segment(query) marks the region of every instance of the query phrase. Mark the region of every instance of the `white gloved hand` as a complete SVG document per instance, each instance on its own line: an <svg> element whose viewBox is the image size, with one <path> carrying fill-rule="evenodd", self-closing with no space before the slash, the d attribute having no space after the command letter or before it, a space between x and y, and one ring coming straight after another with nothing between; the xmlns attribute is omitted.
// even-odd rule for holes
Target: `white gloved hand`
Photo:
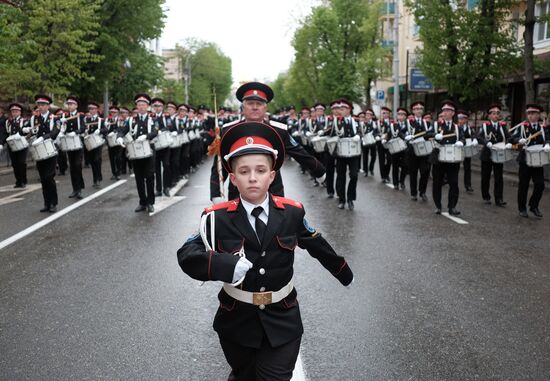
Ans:
<svg viewBox="0 0 550 381"><path fill-rule="evenodd" d="M507 143L505 146L506 149L512 149L512 144L511 143Z"/></svg>
<svg viewBox="0 0 550 381"><path fill-rule="evenodd" d="M94 133L95 135L99 135L100 133L100 129L99 128L95 130Z"/></svg>
<svg viewBox="0 0 550 381"><path fill-rule="evenodd" d="M387 142L387 140L386 139L382 139L381 143L384 144L388 143Z"/></svg>
<svg viewBox="0 0 550 381"><path fill-rule="evenodd" d="M64 116L60 118L60 122L62 123L66 123L67 120Z"/></svg>
<svg viewBox="0 0 550 381"><path fill-rule="evenodd" d="M309 131L308 131L304 134L308 137L309 137L313 135L313 133Z"/></svg>
<svg viewBox="0 0 550 381"><path fill-rule="evenodd" d="M316 179L318 181L316 182L323 183L326 179L326 173L324 174L320 177Z"/></svg>
<svg viewBox="0 0 550 381"><path fill-rule="evenodd" d="M486 143L486 147L490 149L491 148L493 144L491 142L487 142L489 143Z"/></svg>
<svg viewBox="0 0 550 381"><path fill-rule="evenodd" d="M4 145L0 144L0 153L3 149L3 146Z"/></svg>
<svg viewBox="0 0 550 381"><path fill-rule="evenodd" d="M175 137L178 135L177 131L172 131L171 134L174 138Z"/></svg>
<svg viewBox="0 0 550 381"><path fill-rule="evenodd" d="M318 136L323 136L324 135L324 131L322 130L318 132Z"/></svg>
<svg viewBox="0 0 550 381"><path fill-rule="evenodd" d="M234 283L240 280L253 266L253 265L249 260L244 257L241 257L235 266L232 282L233 283Z"/></svg>
<svg viewBox="0 0 550 381"><path fill-rule="evenodd" d="M145 135L140 135L136 140L136 141L141 142L145 141L147 138L147 136Z"/></svg>
<svg viewBox="0 0 550 381"><path fill-rule="evenodd" d="M459 147L463 147L464 145L461 141L457 141L456 143L455 141L455 146Z"/></svg>
<svg viewBox="0 0 550 381"><path fill-rule="evenodd" d="M522 137L519 141L519 144L524 145L527 143L527 140L523 138Z"/></svg>
<svg viewBox="0 0 550 381"><path fill-rule="evenodd" d="M407 135L406 137L405 135L405 140L408 141L412 140L414 136L412 135Z"/></svg>
<svg viewBox="0 0 550 381"><path fill-rule="evenodd" d="M356 135L352 138L356 141L360 141L360 136L358 135Z"/></svg>
<svg viewBox="0 0 550 381"><path fill-rule="evenodd" d="M31 130L31 128L29 127L24 127L23 126L22 131L24 134L28 134Z"/></svg>
<svg viewBox="0 0 550 381"><path fill-rule="evenodd" d="M472 142L473 147L474 146L478 146L479 143L477 139L475 137Z"/></svg>
<svg viewBox="0 0 550 381"><path fill-rule="evenodd" d="M381 137L380 136L376 136L375 139L376 141L380 141L381 139Z"/></svg>
<svg viewBox="0 0 550 381"><path fill-rule="evenodd" d="M118 137L116 140L116 143L121 146L123 146L124 141L122 137Z"/></svg>
<svg viewBox="0 0 550 381"><path fill-rule="evenodd" d="M32 144L35 145L37 145L43 142L44 141L43 137L38 137L38 138L34 140Z"/></svg>
<svg viewBox="0 0 550 381"><path fill-rule="evenodd" d="M443 135L439 133L435 135L435 140L440 141L443 139Z"/></svg>
<svg viewBox="0 0 550 381"><path fill-rule="evenodd" d="M76 132L71 132L66 135L73 137L76 136Z"/></svg>
<svg viewBox="0 0 550 381"><path fill-rule="evenodd" d="M215 206L215 204L221 203L225 201L225 199L221 197L214 197L212 198L212 202Z"/></svg>
<svg viewBox="0 0 550 381"><path fill-rule="evenodd" d="M63 137L66 135L62 132L61 131L58 135L58 137Z"/></svg>
<svg viewBox="0 0 550 381"><path fill-rule="evenodd" d="M546 143L548 144L545 144L543 148L544 152L548 152L546 153L550 152L550 144Z"/></svg>

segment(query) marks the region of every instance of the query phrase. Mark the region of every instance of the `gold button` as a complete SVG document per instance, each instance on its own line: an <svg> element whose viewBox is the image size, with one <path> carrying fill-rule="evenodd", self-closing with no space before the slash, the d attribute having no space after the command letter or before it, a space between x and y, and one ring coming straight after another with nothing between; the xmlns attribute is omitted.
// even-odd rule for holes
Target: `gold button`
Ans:
<svg viewBox="0 0 550 381"><path fill-rule="evenodd" d="M259 309L262 310L266 309L265 308L265 305L261 304L260 306L259 304Z"/></svg>
<svg viewBox="0 0 550 381"><path fill-rule="evenodd" d="M265 251L261 253L262 258L263 257L267 254L266 253Z"/></svg>
<svg viewBox="0 0 550 381"><path fill-rule="evenodd" d="M265 274L265 269L264 268L260 268L259 271L260 274L263 275Z"/></svg>
<svg viewBox="0 0 550 381"><path fill-rule="evenodd" d="M265 291L265 287L261 287L260 290L260 292L264 292Z"/></svg>

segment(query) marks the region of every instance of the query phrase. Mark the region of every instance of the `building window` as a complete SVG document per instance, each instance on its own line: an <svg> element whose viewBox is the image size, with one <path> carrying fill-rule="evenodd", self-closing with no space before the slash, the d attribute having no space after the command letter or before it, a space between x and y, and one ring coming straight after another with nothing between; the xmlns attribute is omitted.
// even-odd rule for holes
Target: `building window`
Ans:
<svg viewBox="0 0 550 381"><path fill-rule="evenodd" d="M548 21L543 22L535 24L534 37L534 42L536 43L545 41L550 39L550 31L548 27ZM549 3L550 2L546 1L541 4L540 3L536 5L535 14L537 17L544 18L549 12Z"/></svg>

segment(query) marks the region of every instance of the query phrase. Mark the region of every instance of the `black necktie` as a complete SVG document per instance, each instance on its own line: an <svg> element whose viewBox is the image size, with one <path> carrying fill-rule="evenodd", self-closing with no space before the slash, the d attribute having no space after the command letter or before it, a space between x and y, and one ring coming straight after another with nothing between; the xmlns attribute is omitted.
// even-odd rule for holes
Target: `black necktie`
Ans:
<svg viewBox="0 0 550 381"><path fill-rule="evenodd" d="M261 207L257 207L252 210L251 214L255 217L255 226L256 234L260 243L262 243L263 238L266 230L266 225L259 217L259 215L263 212L263 208Z"/></svg>

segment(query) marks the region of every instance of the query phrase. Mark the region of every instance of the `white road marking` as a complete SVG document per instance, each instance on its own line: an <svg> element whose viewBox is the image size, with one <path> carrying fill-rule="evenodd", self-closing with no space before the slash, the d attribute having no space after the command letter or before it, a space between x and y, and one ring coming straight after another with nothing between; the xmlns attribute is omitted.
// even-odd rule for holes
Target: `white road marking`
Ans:
<svg viewBox="0 0 550 381"><path fill-rule="evenodd" d="M449 213L447 212L442 212L441 215L459 224L465 225L463 224L469 224L468 222L460 218L453 216L449 215Z"/></svg>
<svg viewBox="0 0 550 381"><path fill-rule="evenodd" d="M187 197L185 196L175 196L173 197L162 197L160 201L156 202L154 206L155 210L153 213L149 213L149 217L155 215L159 213L165 209L181 201Z"/></svg>
<svg viewBox="0 0 550 381"><path fill-rule="evenodd" d="M37 190L41 188L41 184L30 184L24 189L15 193L9 195L0 199L0 206L3 205L9 204L14 202L23 200L25 199L20 197L20 196ZM12 190L15 188L11 187L9 188ZM0 190L1 193L3 191L6 192L5 190Z"/></svg>
<svg viewBox="0 0 550 381"><path fill-rule="evenodd" d="M28 184L25 189L21 188L15 188L11 185L4 186L0 187L0 193L9 192L17 192L17 195L22 194L28 193L41 188L41 184L37 183L33 184ZM9 197L10 197L14 195L10 195Z"/></svg>
<svg viewBox="0 0 550 381"><path fill-rule="evenodd" d="M299 352L297 359L291 380L292 381L304 381L306 380L306 376L301 357L301 355Z"/></svg>
<svg viewBox="0 0 550 381"><path fill-rule="evenodd" d="M126 180L120 180L107 187L65 208L40 221L18 233L0 242L0 250L17 241L22 238L23 238L58 219L72 211L100 196L121 185L128 181Z"/></svg>
<svg viewBox="0 0 550 381"><path fill-rule="evenodd" d="M6 198L4 199L0 199L0 206L9 204L20 201L24 200L24 198Z"/></svg>

